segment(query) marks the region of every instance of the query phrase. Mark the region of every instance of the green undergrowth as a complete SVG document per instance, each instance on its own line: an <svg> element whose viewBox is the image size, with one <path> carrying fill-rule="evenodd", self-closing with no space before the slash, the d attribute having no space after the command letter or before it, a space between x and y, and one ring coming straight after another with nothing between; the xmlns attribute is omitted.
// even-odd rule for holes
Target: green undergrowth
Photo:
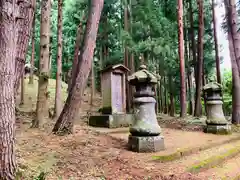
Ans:
<svg viewBox="0 0 240 180"><path fill-rule="evenodd" d="M212 168L223 162L228 159L233 157L240 153L240 146L235 147L221 154L214 156L211 157L197 163L188 169L189 172L193 173L197 173L204 170L211 168Z"/></svg>
<svg viewBox="0 0 240 180"><path fill-rule="evenodd" d="M222 142L218 142L205 145L200 146L198 147L188 148L178 149L177 151L170 154L164 155L153 156L152 159L158 161L163 162L167 162L176 160L181 158L181 157L190 155L195 153L201 151L217 146L224 144L231 143L239 140L240 139L239 135L238 137L235 137Z"/></svg>

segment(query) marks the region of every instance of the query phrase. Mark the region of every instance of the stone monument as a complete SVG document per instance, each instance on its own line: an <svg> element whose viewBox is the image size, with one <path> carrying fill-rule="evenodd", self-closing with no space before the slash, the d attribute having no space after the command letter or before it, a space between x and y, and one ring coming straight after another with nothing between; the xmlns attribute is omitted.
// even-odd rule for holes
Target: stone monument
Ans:
<svg viewBox="0 0 240 180"><path fill-rule="evenodd" d="M103 114L102 115L90 116L89 121L89 125L92 126L101 127L116 128L130 125L132 121L132 115L130 114L126 114L126 89L125 85L126 81L126 77L125 74L130 70L121 64L118 64L116 65L109 66L101 71L101 86L102 98L103 102L102 107L99 111Z"/></svg>
<svg viewBox="0 0 240 180"><path fill-rule="evenodd" d="M210 82L212 83L206 84L203 88L203 93L205 93L206 100L206 104L207 118L206 123L207 125L204 130L206 133L223 134L229 134L231 131L231 126L227 120L226 119L223 112L222 105L223 104L221 94L222 88L221 84L219 84L215 82Z"/></svg>
<svg viewBox="0 0 240 180"><path fill-rule="evenodd" d="M133 124L130 128L130 134L128 140L128 145L130 150L137 152L156 152L164 149L164 139L161 135L161 129L159 125L156 117L155 106L156 101L154 98L154 92L153 90L154 86L157 82L157 77L148 71L147 70L145 65L141 65L139 70L127 78L131 86L132 85L135 86L136 90L133 101L134 105L134 114L135 118L134 119Z"/></svg>

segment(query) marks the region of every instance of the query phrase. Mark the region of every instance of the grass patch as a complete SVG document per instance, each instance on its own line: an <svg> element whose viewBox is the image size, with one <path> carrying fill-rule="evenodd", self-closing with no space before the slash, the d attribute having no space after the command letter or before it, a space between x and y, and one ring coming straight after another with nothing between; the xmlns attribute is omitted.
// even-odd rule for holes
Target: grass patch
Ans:
<svg viewBox="0 0 240 180"><path fill-rule="evenodd" d="M216 166L226 160L235 156L240 153L240 146L238 146L236 147L231 149L227 151L226 152L219 155L213 156L209 158L199 162L188 169L189 172L194 173L200 172L200 171L215 167Z"/></svg>

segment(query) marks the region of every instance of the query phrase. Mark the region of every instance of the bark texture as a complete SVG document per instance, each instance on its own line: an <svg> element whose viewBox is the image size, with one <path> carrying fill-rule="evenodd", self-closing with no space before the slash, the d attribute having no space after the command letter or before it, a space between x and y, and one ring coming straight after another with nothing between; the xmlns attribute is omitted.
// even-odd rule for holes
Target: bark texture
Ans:
<svg viewBox="0 0 240 180"><path fill-rule="evenodd" d="M49 33L50 27L49 29L50 23L50 11L51 5L50 0L42 0L41 15L40 39L40 51L39 72L38 93L37 101L36 116L36 117L32 122L32 127L34 128L38 128L38 127L43 125L45 117L48 115L48 104L47 100L48 96L48 89L49 69L49 44L50 38Z"/></svg>
<svg viewBox="0 0 240 180"><path fill-rule="evenodd" d="M80 108L81 107L82 97L91 68L92 64L92 59L94 54L94 50L96 45L96 40L101 12L104 4L104 0L92 0L90 6L85 36L84 39L84 45L81 50L80 61L78 62L78 66L76 79L69 94L63 109L53 129L53 133L61 135L73 133L73 127L74 119L76 119Z"/></svg>
<svg viewBox="0 0 240 180"><path fill-rule="evenodd" d="M15 24L16 20L16 5L14 0L0 0L0 44L1 48L0 53L0 111L0 171L0 180L14 180L15 178L16 167L14 142L15 134L15 103L14 96L15 68L16 36L17 30Z"/></svg>
<svg viewBox="0 0 240 180"><path fill-rule="evenodd" d="M187 112L186 100L186 96L185 75L185 69L184 52L184 42L183 25L183 4L182 0L178 0L178 43L179 43L178 47L180 63L180 98L181 110L180 115L181 117L185 117Z"/></svg>
<svg viewBox="0 0 240 180"><path fill-rule="evenodd" d="M16 95L19 88L20 82L20 80L23 74L27 51L27 49L32 29L32 25L34 10L33 5L35 4L35 0L20 0L22 1L18 1L19 15L17 23L18 28L17 37L17 44L15 58L15 85L14 83L15 95Z"/></svg>
<svg viewBox="0 0 240 180"><path fill-rule="evenodd" d="M79 59L80 55L79 57L80 50L79 52L80 48L80 46L83 40L83 27L86 17L84 14L82 21L80 21L77 31L77 34L75 43L74 56L72 68L71 73L71 78L69 80L68 87L68 91L69 93L73 82L76 77L77 69Z"/></svg>
<svg viewBox="0 0 240 180"><path fill-rule="evenodd" d="M201 103L201 95L202 83L203 65L203 44L204 26L203 8L203 0L198 0L197 3L198 3L199 15L199 21L198 38L198 55L197 70L196 77L197 75L196 84L196 92L195 109L194 116L200 117L202 114L201 108L202 110Z"/></svg>
<svg viewBox="0 0 240 180"><path fill-rule="evenodd" d="M55 117L57 117L58 118L61 112L62 106L61 89L61 85L62 79L61 81L62 75L62 10L63 2L62 0L58 0L58 40L57 57L57 64L56 81L56 85L55 102Z"/></svg>

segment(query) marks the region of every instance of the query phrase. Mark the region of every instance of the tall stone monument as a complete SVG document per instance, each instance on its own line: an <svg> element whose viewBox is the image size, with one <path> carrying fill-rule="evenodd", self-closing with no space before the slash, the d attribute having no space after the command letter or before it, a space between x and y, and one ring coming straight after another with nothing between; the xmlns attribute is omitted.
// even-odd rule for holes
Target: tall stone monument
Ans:
<svg viewBox="0 0 240 180"><path fill-rule="evenodd" d="M125 88L126 79L125 74L130 70L121 64L118 64L116 65L109 66L101 71L101 86L102 98L103 102L102 107L100 110L102 114L94 116L90 116L89 121L89 125L92 126L101 127L116 128L124 126L128 126L131 124L132 120L132 115L130 114L126 114L126 86Z"/></svg>
<svg viewBox="0 0 240 180"><path fill-rule="evenodd" d="M145 65L142 65L138 71L128 77L128 80L131 85L135 86L136 90L133 101L134 105L134 119L133 124L130 128L130 133L128 140L128 145L130 150L137 152L154 152L159 151L164 149L164 139L161 135L161 129L159 125L156 117L155 106L156 101L154 98L154 92L153 90L154 86L157 82L157 78L151 73L147 69Z"/></svg>
<svg viewBox="0 0 240 180"><path fill-rule="evenodd" d="M206 123L207 125L205 129L203 130L207 133L222 134L229 134L231 131L231 126L227 120L226 119L223 112L222 105L223 104L221 94L222 88L221 84L219 84L215 82L211 82L203 87L203 93L205 93L206 101L207 118Z"/></svg>

